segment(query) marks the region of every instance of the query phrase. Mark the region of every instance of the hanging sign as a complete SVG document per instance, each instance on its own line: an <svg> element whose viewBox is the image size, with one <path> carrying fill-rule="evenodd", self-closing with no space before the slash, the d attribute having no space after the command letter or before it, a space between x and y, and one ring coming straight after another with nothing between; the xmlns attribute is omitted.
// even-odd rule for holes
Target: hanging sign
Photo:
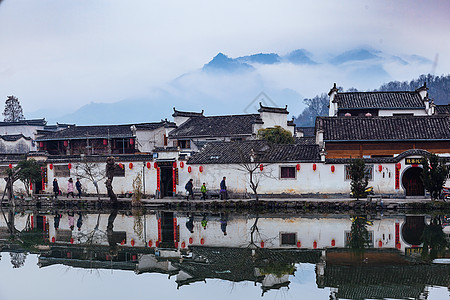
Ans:
<svg viewBox="0 0 450 300"><path fill-rule="evenodd" d="M416 165L421 164L421 158L406 158L405 160L405 164L408 165Z"/></svg>

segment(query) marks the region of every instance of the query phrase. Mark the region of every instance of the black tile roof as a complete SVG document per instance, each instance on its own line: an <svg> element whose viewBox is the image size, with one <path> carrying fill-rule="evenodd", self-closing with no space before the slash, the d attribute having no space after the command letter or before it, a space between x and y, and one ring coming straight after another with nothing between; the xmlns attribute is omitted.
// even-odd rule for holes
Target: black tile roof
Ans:
<svg viewBox="0 0 450 300"><path fill-rule="evenodd" d="M353 92L337 93L333 101L338 103L338 109L370 109L374 108L395 109L401 109L424 108L425 106L418 92L416 91L392 91L388 92Z"/></svg>
<svg viewBox="0 0 450 300"><path fill-rule="evenodd" d="M296 144L303 145L314 145L316 144L316 140L315 136L307 136L305 137L297 137L296 140Z"/></svg>
<svg viewBox="0 0 450 300"><path fill-rule="evenodd" d="M304 145L298 144L276 145L271 145L265 141L257 140L250 141L230 142L219 142L209 143L203 147L200 151L192 156L187 163L192 164L233 164L245 162L250 162L250 155L252 151L258 155L257 161L261 163L290 162L301 162L320 161L319 149L318 145Z"/></svg>
<svg viewBox="0 0 450 300"><path fill-rule="evenodd" d="M204 110L203 109L200 113L194 112L187 112L176 110L174 106L173 108L174 112L172 115L174 117L179 117L177 116L184 117L202 117L204 112Z"/></svg>
<svg viewBox="0 0 450 300"><path fill-rule="evenodd" d="M169 137L174 138L212 137L210 136L225 137L244 135L252 135L253 131L253 124L260 118L259 114L249 114L245 115L236 115L214 116L192 118L187 121L174 130L169 133Z"/></svg>
<svg viewBox="0 0 450 300"><path fill-rule="evenodd" d="M289 114L289 112L287 110L287 106L286 104L285 108L271 107L263 106L261 102L258 104L260 105L260 109L258 109L258 112L269 112L274 113Z"/></svg>
<svg viewBox="0 0 450 300"><path fill-rule="evenodd" d="M315 134L315 127L297 127L296 130L298 132L302 132L304 137L314 136Z"/></svg>
<svg viewBox="0 0 450 300"><path fill-rule="evenodd" d="M14 126L20 125L39 126L44 126L48 123L44 120L46 119L33 119L29 120L22 120L14 122L0 122L0 126Z"/></svg>
<svg viewBox="0 0 450 300"><path fill-rule="evenodd" d="M22 134L17 134L13 135L4 135L0 136L4 141L16 141L20 139L21 138L23 138L27 140L31 140L31 138L30 137L26 137Z"/></svg>
<svg viewBox="0 0 450 300"><path fill-rule="evenodd" d="M382 117L318 117L316 120L316 130L324 130L324 141L332 141L336 142L340 141L391 141L446 140L450 140L450 116L441 115L443 116L404 116Z"/></svg>
<svg viewBox="0 0 450 300"><path fill-rule="evenodd" d="M437 114L445 114L450 115L450 104L446 104L448 105L436 105L436 110Z"/></svg>
<svg viewBox="0 0 450 300"><path fill-rule="evenodd" d="M143 129L152 130L160 127L165 126L166 122L162 121L163 122L149 123L132 124L120 125L105 125L83 126L72 126L66 129L54 132L50 132L36 139L38 141L61 140L80 139L84 139L88 138L92 139L97 138L97 139L104 138L130 138L134 136L131 130L131 126L135 126L136 128Z"/></svg>
<svg viewBox="0 0 450 300"><path fill-rule="evenodd" d="M163 121L151 123L145 123L135 124L136 129L145 130L154 130L163 127L174 127L177 125L173 122L170 122L166 120L161 120ZM131 124L130 126L132 126Z"/></svg>

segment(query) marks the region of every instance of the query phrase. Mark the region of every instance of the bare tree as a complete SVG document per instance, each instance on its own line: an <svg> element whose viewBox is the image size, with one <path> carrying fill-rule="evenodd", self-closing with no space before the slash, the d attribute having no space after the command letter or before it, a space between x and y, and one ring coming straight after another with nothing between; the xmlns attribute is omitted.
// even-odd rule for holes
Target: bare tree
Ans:
<svg viewBox="0 0 450 300"><path fill-rule="evenodd" d="M98 182L106 178L104 171L100 168L99 164L98 164L94 162L90 162L85 159L83 161L77 164L75 168L76 170L76 175L78 178L82 178L88 180L93 183L96 189L98 200L100 200L100 194L98 184Z"/></svg>
<svg viewBox="0 0 450 300"><path fill-rule="evenodd" d="M248 183L255 197L256 202L260 201L259 200L258 188L259 188L261 179L264 177L270 177L271 175L270 171L266 168L271 164L263 163L263 158L265 153L270 150L270 145L264 144L265 145L257 150L253 147L250 148L250 151L244 147L236 147L236 150L240 158L237 169L240 171L245 173L247 177ZM257 146L257 144L254 145Z"/></svg>
<svg viewBox="0 0 450 300"><path fill-rule="evenodd" d="M23 110L17 97L13 96L8 96L7 100L5 102L5 106L3 114L4 116L4 121L7 122L16 122L24 119Z"/></svg>
<svg viewBox="0 0 450 300"><path fill-rule="evenodd" d="M112 183L114 177L115 171L117 168L121 168L119 166L115 164L115 160L114 157L109 157L107 158L106 169L106 175L107 179L105 185L106 183L106 187L108 195L114 207L118 205L118 201L117 196L114 192L113 190Z"/></svg>

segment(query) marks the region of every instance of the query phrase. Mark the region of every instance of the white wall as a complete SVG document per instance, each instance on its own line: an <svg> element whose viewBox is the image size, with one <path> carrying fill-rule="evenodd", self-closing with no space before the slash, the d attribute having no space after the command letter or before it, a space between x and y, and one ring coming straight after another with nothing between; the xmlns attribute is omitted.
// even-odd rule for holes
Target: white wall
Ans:
<svg viewBox="0 0 450 300"><path fill-rule="evenodd" d="M416 116L426 116L427 114L425 110L426 109L408 110L388 110L380 109L379 112L379 116L393 116L393 114L412 114Z"/></svg>

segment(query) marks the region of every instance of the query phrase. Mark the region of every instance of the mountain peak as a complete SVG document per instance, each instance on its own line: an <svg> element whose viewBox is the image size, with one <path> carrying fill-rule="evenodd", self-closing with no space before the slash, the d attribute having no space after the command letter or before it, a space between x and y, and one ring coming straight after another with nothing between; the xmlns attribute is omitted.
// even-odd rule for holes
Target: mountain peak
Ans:
<svg viewBox="0 0 450 300"><path fill-rule="evenodd" d="M250 71L255 69L250 65L246 63L240 62L231 58L230 58L226 55L220 52L211 60L211 61L203 66L202 70L207 71L216 71L229 72Z"/></svg>

